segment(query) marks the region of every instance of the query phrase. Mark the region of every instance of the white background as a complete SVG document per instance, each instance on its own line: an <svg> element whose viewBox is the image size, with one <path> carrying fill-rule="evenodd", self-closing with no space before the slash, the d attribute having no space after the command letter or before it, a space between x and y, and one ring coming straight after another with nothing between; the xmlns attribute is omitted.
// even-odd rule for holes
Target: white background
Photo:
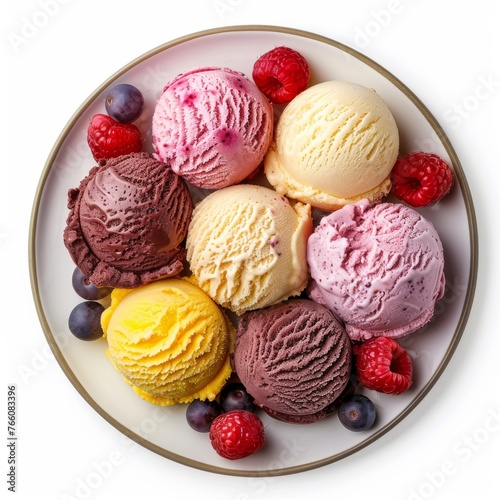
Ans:
<svg viewBox="0 0 500 500"><path fill-rule="evenodd" d="M1 333L4 401L8 383L18 384L18 458L17 499L60 499L191 498L239 500L292 499L313 498L325 495L335 498L439 499L474 498L485 487L498 491L500 454L499 331L497 322L499 266L498 262L499 224L495 217L499 200L498 145L500 138L496 116L500 110L500 5L496 0L467 2L423 0L291 1L251 0L143 0L139 2L88 0L3 0L1 13L2 89L0 191ZM208 28L243 24L280 25L312 31L356 48L385 67L414 91L441 123L461 161L471 189L478 221L480 248L476 298L465 333L445 373L424 401L396 428L379 441L351 457L325 467L297 475L263 479L231 477L198 471L172 462L136 445L131 446L80 397L50 354L33 305L28 272L28 229L33 197L49 151L73 112L97 86L128 62L155 47L183 35ZM2 445L0 489L6 492L7 448ZM80 487L100 469L100 480L89 488ZM6 434L7 420L4 416L3 425L0 435ZM39 24L29 31L26 23Z"/></svg>

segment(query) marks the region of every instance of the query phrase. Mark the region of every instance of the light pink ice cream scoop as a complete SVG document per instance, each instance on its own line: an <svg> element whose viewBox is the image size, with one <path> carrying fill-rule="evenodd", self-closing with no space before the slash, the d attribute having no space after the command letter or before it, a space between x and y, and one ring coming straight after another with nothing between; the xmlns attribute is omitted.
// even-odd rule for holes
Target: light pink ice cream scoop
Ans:
<svg viewBox="0 0 500 500"><path fill-rule="evenodd" d="M364 340L377 336L400 337L411 333L427 323L433 317L435 302L443 296L445 284L443 247L433 224L413 209L399 203L371 203L365 199L341 209L323 218L309 239L307 250L312 282L308 289L309 297L326 306L344 322L347 332L352 340Z"/></svg>
<svg viewBox="0 0 500 500"><path fill-rule="evenodd" d="M273 110L271 104L254 83L242 73L225 68L204 67L191 70L177 76L166 85L155 107L152 125L153 145L158 158L171 166L172 170L191 184L200 188L217 189L238 183L247 177L259 167L271 141L273 129Z"/></svg>

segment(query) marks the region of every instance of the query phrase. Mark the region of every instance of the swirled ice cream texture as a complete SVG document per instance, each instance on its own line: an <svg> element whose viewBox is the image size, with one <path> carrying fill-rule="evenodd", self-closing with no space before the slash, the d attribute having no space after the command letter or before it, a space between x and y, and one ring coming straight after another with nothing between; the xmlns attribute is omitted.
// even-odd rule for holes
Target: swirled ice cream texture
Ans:
<svg viewBox="0 0 500 500"><path fill-rule="evenodd" d="M313 301L301 299L290 299L289 301L261 310L249 312L240 317L236 334L234 356L234 365L236 373L257 404L273 416L278 416L281 420L308 423L324 417L329 413L327 409L341 395L348 383L351 372L351 343L343 327L329 310Z"/></svg>
<svg viewBox="0 0 500 500"><path fill-rule="evenodd" d="M312 281L309 290L310 297L328 307L344 322L349 336L354 340L363 340L382 335L395 338L409 334L426 324L433 317L435 303L444 293L445 283L443 247L437 232L432 224L415 210L404 205L395 203L371 203L367 200L362 200L324 217L308 241L308 258Z"/></svg>
<svg viewBox="0 0 500 500"><path fill-rule="evenodd" d="M390 172L397 158L399 147L399 137L396 122L387 105L374 90L352 82L328 81L313 86L302 92L289 103L281 115L276 126L275 137L265 158L265 175L278 192L323 210L332 211L363 198L378 201L390 191Z"/></svg>
<svg viewBox="0 0 500 500"><path fill-rule="evenodd" d="M217 189L238 183L247 177L260 165L271 141L273 126L273 108L254 83L242 73L226 68L203 67L191 70L179 75L166 85L155 107L152 125L153 143L157 156L172 167L174 171L194 186L210 189Z"/></svg>
<svg viewBox="0 0 500 500"><path fill-rule="evenodd" d="M196 398L213 400L231 374L229 355L233 348L234 328L219 307L196 286L184 280L171 278L144 285L136 289L115 289L112 293L112 304L103 312L101 320L108 344L107 354L116 369L141 397L155 404L166 405L189 402Z"/></svg>
<svg viewBox="0 0 500 500"><path fill-rule="evenodd" d="M310 207L299 202L292 202L268 188L256 185L242 184L213 192L195 207L187 238L187 259L196 282L213 300L239 315L249 310L264 307L298 294L305 288L308 278L306 255L306 242L312 230Z"/></svg>
<svg viewBox="0 0 500 500"><path fill-rule="evenodd" d="M153 158L148 153L136 153L107 160L92 168L76 189L70 189L68 196L68 205L70 209L64 234L64 242L75 263L95 285L131 288L165 277L175 276L182 271L185 249L182 244L186 236L193 207L193 203L186 183L165 164Z"/></svg>

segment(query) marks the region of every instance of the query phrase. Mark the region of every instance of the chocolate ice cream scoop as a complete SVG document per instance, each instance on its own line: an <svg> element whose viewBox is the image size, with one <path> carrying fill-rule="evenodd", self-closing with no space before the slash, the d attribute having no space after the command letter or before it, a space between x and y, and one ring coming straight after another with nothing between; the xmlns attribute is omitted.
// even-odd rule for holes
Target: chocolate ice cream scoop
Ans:
<svg viewBox="0 0 500 500"><path fill-rule="evenodd" d="M308 423L325 417L335 409L335 402L346 390L350 378L352 358L350 341L344 329L331 312L321 305L305 299L292 299L275 306L246 313L240 317L236 336L233 362L236 373L257 404L273 417L293 423Z"/></svg>
<svg viewBox="0 0 500 500"><path fill-rule="evenodd" d="M193 204L186 183L172 171L168 165L156 160L147 153L136 153L107 160L92 168L76 189L70 189L68 193L68 207L70 211L64 233L64 242L74 262L95 286L108 286L124 288L133 288L161 278L176 276L182 271L186 251L183 245L193 210Z"/></svg>

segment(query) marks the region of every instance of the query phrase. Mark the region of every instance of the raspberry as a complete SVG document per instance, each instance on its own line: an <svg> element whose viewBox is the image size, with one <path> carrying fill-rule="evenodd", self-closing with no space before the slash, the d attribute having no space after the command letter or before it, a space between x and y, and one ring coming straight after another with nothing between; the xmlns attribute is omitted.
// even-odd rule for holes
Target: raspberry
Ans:
<svg viewBox="0 0 500 500"><path fill-rule="evenodd" d="M234 410L217 416L211 426L209 434L210 442L217 453L224 458L234 460L246 457L256 452L262 448L265 440L265 435L263 423L255 414L246 410Z"/></svg>
<svg viewBox="0 0 500 500"><path fill-rule="evenodd" d="M409 204L414 207L420 207L439 200L450 191L453 183L454 175L450 166L441 158L436 154L420 152L413 152L398 159L395 164L391 173L392 191L397 198Z"/></svg>
<svg viewBox="0 0 500 500"><path fill-rule="evenodd" d="M141 134L137 126L131 123L121 123L104 114L96 114L92 118L87 131L87 140L93 156L95 160L103 159L107 159L130 153L140 152L142 148L142 141Z"/></svg>
<svg viewBox="0 0 500 500"><path fill-rule="evenodd" d="M412 385L412 361L405 349L397 342L393 339L381 336L367 341L359 346L354 346L353 351L356 357L356 372L361 382L366 388L389 394L397 395L404 392Z"/></svg>
<svg viewBox="0 0 500 500"><path fill-rule="evenodd" d="M309 80L310 72L308 64L305 58L299 52L287 47L281 46L273 49L260 56L254 65L252 75L254 82L266 97L276 104L284 104L289 102L297 95L305 89Z"/></svg>

